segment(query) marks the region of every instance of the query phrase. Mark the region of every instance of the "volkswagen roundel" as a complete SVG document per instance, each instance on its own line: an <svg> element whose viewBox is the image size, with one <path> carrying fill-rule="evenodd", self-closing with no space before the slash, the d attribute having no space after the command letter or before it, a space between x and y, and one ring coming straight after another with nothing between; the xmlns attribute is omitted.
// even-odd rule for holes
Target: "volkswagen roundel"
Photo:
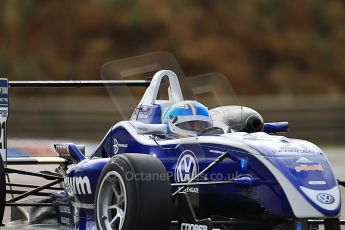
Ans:
<svg viewBox="0 0 345 230"><path fill-rule="evenodd" d="M187 182L194 178L199 172L199 167L197 159L195 155L192 151L189 150L185 150L180 156L177 162L177 163L175 171L175 181L178 182Z"/></svg>
<svg viewBox="0 0 345 230"><path fill-rule="evenodd" d="M327 193L321 193L317 195L318 202L319 200L321 203L328 204L332 204L335 200L333 196Z"/></svg>

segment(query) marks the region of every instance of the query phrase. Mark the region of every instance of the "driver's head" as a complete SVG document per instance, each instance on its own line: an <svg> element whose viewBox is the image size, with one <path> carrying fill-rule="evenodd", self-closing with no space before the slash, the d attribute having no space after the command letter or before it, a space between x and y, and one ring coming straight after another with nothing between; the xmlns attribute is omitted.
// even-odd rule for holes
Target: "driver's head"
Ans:
<svg viewBox="0 0 345 230"><path fill-rule="evenodd" d="M168 108L163 112L162 120L168 127L169 132L182 136L186 137L191 136L197 136L201 134L204 129L212 127L212 121L208 109L202 104L195 101L185 101L179 102L174 104Z"/></svg>

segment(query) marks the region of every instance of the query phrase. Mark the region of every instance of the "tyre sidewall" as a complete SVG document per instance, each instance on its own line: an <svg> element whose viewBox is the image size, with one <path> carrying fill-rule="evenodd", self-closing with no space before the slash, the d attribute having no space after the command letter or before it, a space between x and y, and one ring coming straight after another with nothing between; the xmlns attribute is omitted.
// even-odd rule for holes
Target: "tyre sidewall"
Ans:
<svg viewBox="0 0 345 230"><path fill-rule="evenodd" d="M5 166L2 158L0 154L0 186L1 184L4 185L0 187L0 224L2 224L4 213L6 202L6 179Z"/></svg>
<svg viewBox="0 0 345 230"><path fill-rule="evenodd" d="M159 160L144 154L124 154L111 158L100 175L97 187L95 199L95 214L98 227L99 225L97 209L98 211L98 200L103 198L99 197L100 186L104 178L108 172L114 171L118 172L124 182L126 190L127 204L124 224L122 229L125 230L141 229L160 230L164 230L169 228L171 209L171 194L170 183L168 180L158 181L152 181L138 180L138 178L134 178L135 174L144 172L148 174L157 173L167 173L163 165Z"/></svg>

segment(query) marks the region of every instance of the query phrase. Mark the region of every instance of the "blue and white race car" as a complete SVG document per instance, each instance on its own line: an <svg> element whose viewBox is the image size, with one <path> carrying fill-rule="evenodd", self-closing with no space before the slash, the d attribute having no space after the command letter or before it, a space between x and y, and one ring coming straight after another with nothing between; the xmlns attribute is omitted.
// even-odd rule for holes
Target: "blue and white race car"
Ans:
<svg viewBox="0 0 345 230"><path fill-rule="evenodd" d="M120 122L114 125L91 155L86 157L81 146L73 144L56 144L55 148L60 157L60 166L56 172L29 172L12 169L10 159L5 159L5 136L1 148L6 166L0 169L1 183L6 183L5 174L19 173L42 177L52 181L46 185L33 187L31 191L24 193L5 202L4 191L0 191L2 206L24 207L28 206L43 210L42 213L51 213L59 229L166 230L170 229L193 230L232 229L316 229L323 223L327 229L340 229L341 198L338 183L327 158L321 149L308 141L293 139L275 134L287 130L288 122L272 123L264 123L262 117L254 110L240 106L222 106L210 110L199 102L185 99L182 94L177 75L169 70L161 70L154 75L140 102L134 110L130 120ZM7 111L7 80L1 80L2 93L2 122L6 125ZM169 100L156 100L161 82L166 77L169 81ZM45 200L28 202L24 199L31 195L36 195L46 188L55 189ZM13 216L17 219L25 219L24 211L18 208ZM54 186L61 184L60 189Z"/></svg>

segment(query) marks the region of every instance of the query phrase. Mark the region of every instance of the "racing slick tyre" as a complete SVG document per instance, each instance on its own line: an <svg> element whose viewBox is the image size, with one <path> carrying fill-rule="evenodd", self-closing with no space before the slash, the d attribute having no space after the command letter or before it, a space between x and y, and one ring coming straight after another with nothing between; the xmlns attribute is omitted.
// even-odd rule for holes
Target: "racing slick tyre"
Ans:
<svg viewBox="0 0 345 230"><path fill-rule="evenodd" d="M155 157L144 154L122 154L113 157L104 168L100 176L97 187L95 201L95 213L98 229L106 230L110 229L123 230L136 230L140 229L151 230L165 230L169 229L172 209L172 197L170 181L166 170L161 161Z"/></svg>
<svg viewBox="0 0 345 230"><path fill-rule="evenodd" d="M1 186L0 187L0 226L4 225L2 224L4 213L6 201L6 184L5 169L3 160L1 156L0 157L0 185L3 185Z"/></svg>

